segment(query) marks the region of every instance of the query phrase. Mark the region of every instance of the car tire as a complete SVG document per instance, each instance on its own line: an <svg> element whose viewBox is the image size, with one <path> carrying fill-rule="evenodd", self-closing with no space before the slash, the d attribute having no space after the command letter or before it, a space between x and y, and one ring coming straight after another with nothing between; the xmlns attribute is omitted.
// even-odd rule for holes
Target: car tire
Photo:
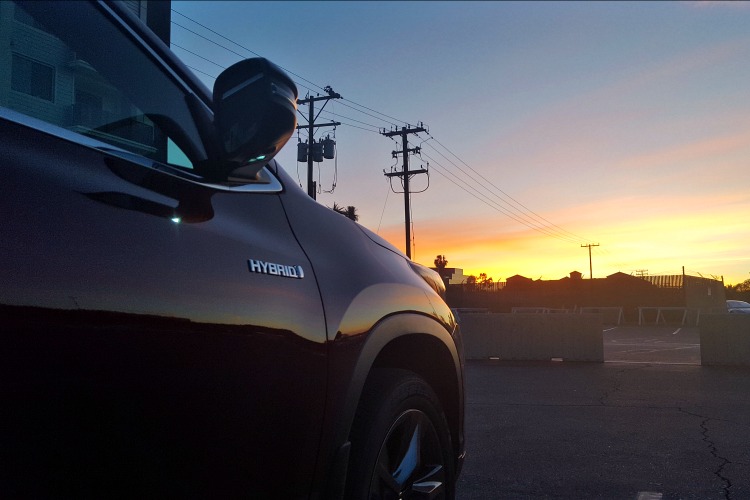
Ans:
<svg viewBox="0 0 750 500"><path fill-rule="evenodd" d="M378 369L373 372L368 379L354 420L350 437L352 445L346 497L350 499L365 500L400 498L453 499L455 492L455 480L450 433L446 418L439 401L431 387L420 377L409 371L392 369Z"/></svg>

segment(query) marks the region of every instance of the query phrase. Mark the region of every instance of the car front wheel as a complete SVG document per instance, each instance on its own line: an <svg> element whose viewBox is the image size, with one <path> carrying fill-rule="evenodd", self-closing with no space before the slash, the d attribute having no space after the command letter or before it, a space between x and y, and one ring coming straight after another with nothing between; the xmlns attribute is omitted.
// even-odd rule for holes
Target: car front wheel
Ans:
<svg viewBox="0 0 750 500"><path fill-rule="evenodd" d="M347 498L372 500L377 499L453 499L455 486L450 433L444 413L437 397L429 385L421 378L409 371L390 369L382 369L374 372L368 380L353 425L351 434L352 450L348 480Z"/></svg>

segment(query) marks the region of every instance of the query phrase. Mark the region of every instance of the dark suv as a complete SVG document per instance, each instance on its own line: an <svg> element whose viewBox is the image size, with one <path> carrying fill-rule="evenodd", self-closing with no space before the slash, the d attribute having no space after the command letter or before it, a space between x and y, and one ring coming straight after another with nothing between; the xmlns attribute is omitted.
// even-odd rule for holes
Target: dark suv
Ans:
<svg viewBox="0 0 750 500"><path fill-rule="evenodd" d="M452 314L441 298L444 288L437 273L414 263L368 230L310 199L272 158L296 129L296 87L284 72L264 59L243 60L221 73L210 93L130 8L141 2L1 2L0 7L0 196L0 494L4 497L139 497L240 496L254 498L452 498L463 457L463 366L460 335Z"/></svg>

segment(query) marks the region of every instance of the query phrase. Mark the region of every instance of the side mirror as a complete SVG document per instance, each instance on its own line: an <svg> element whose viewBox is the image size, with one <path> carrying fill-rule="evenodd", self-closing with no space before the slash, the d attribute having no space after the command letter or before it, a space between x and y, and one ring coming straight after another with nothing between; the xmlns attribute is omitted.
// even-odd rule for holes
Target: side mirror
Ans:
<svg viewBox="0 0 750 500"><path fill-rule="evenodd" d="M241 61L224 70L215 81L213 92L214 124L221 153L219 171L214 173L223 180L255 180L260 169L278 153L295 131L296 125L296 101L298 93L295 84L283 70L264 58L254 58Z"/></svg>

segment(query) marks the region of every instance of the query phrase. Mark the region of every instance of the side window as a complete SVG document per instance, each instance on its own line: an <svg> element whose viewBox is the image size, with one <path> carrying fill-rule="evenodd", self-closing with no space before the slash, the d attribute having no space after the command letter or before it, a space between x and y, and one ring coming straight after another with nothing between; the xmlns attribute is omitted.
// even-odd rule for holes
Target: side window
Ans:
<svg viewBox="0 0 750 500"><path fill-rule="evenodd" d="M101 73L99 67L101 61L94 49L84 55L81 48L59 38L45 28L45 24L11 2L0 2L0 105L47 122L155 160L193 168L187 154L179 146L178 135L184 140L185 134L174 124L186 122L183 117L166 115L162 110L146 110L139 108L138 95L133 93L132 82L124 79L118 80L117 75ZM113 44L105 53L112 58L121 57L117 45ZM121 74L137 74L139 68L120 69ZM170 89L152 88L149 92L175 92ZM88 43L111 44L111 40L92 40ZM123 63L134 58L123 57ZM126 47L132 51L136 50L132 45ZM74 44L76 37L71 35Z"/></svg>

